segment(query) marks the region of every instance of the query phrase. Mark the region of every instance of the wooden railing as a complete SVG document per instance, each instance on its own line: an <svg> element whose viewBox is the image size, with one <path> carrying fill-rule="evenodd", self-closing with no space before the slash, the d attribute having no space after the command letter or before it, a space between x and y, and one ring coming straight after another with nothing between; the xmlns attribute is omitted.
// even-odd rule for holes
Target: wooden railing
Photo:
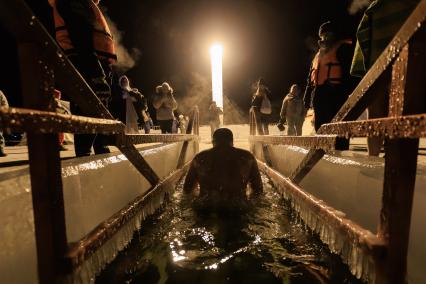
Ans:
<svg viewBox="0 0 426 284"><path fill-rule="evenodd" d="M315 136L296 137L276 136L256 136L256 123L259 123L259 115L255 111L251 112L250 140L252 149L256 143L262 145L264 159L268 165L268 148L264 145L271 144L296 145L311 149L289 178L285 178L267 165L262 164L263 169L279 181L279 185L311 211L318 215L338 233L345 227L345 242L358 243L363 255L372 259L377 283L406 283L407 254L414 189L415 185L419 138L426 137L426 82L424 78L426 62L426 30L425 26L426 10L426 0L422 0L388 46L374 64L330 123L322 126ZM373 235L367 230L333 211L321 201L307 195L298 185L323 156L327 150L336 149L337 139L348 139L352 137L382 137L385 141L385 168L379 229L377 235ZM389 110L388 117L364 120L356 120L371 103L379 93L386 93L386 97L389 102Z"/></svg>
<svg viewBox="0 0 426 284"><path fill-rule="evenodd" d="M32 196L37 252L38 274L40 283L55 283L76 268L98 248L110 238L127 220L133 216L155 190L176 181L177 174L162 181L136 148L135 144L158 142L184 142L179 159L178 168L182 172L184 168L185 155L190 141L198 143L199 126L197 106L192 112L186 134L176 135L125 135L123 123L115 120L47 32L43 26L23 0L0 0L0 24L15 37L18 45L18 51L24 109L12 108L0 108L0 125L5 130L23 131L27 133ZM149 182L151 187L147 194L135 200L127 207L96 228L79 242L75 244L68 244L66 232L61 168L58 144L58 132L101 134L113 136L114 144ZM87 116L64 115L55 113L51 106L54 87L66 92L72 100Z"/></svg>

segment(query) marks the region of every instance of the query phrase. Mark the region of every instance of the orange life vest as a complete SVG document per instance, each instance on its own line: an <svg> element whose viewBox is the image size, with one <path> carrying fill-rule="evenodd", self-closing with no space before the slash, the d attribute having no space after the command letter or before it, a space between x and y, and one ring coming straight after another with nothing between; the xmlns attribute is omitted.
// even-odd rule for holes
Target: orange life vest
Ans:
<svg viewBox="0 0 426 284"><path fill-rule="evenodd" d="M108 25L104 16L97 5L92 1L90 1L95 16L95 20L93 36L93 44L95 52L98 58L102 60L105 60L112 64L117 61L117 55L116 57L114 42ZM74 50L74 46L72 42L64 20L57 10L56 5L56 0L48 0L53 9L53 13L55 26L55 34L56 40L61 48L68 54L72 53Z"/></svg>
<svg viewBox="0 0 426 284"><path fill-rule="evenodd" d="M341 82L342 76L342 70L341 65L337 58L337 51L339 47L343 44L351 44L351 40L343 40L338 42L331 48L326 52L325 52L320 49L315 56L312 63L310 78L311 83L315 86L322 85L328 82L332 84L337 84Z"/></svg>

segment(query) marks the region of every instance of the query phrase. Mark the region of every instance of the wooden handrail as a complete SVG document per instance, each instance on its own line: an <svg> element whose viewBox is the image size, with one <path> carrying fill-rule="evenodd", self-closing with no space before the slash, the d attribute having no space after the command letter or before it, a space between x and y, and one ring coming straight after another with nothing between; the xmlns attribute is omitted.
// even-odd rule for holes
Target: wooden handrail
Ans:
<svg viewBox="0 0 426 284"><path fill-rule="evenodd" d="M24 0L0 0L0 24L15 37L18 43L21 77L21 82L28 82L23 87L24 109L13 108L0 110L0 118L1 128L8 130L26 131L28 135L28 145L30 161L30 167L36 238L38 273L40 283L54 283L66 273L68 273L70 267L64 266L64 256L68 248L65 223L63 195L57 132L113 134L115 137L116 146L149 182L154 190L167 184L167 180L160 184L160 179L133 144L156 142L184 142L178 163L180 171L184 171L184 162L189 140L198 143L199 126L198 111L196 107L191 117L189 131L183 135L125 135L123 123L115 120L99 99L30 9ZM69 97L88 117L56 114L50 104L54 87L59 89ZM105 233L102 238L104 242L113 235ZM71 261L73 269L76 261ZM138 204L133 210L140 209ZM95 248L92 243L89 248ZM123 223L128 219L122 218Z"/></svg>
<svg viewBox="0 0 426 284"><path fill-rule="evenodd" d="M317 149L321 149L330 150L335 149L337 143L339 138L335 135L328 135L306 136L288 136L270 135L264 136L266 135L259 135L255 136L249 136L249 142L254 143L259 143L274 145L288 145L304 147Z"/></svg>
<svg viewBox="0 0 426 284"><path fill-rule="evenodd" d="M65 262L69 271L72 271L78 268L85 260L91 256L125 224L130 220L135 217L135 215L149 203L159 191L168 192L167 188L171 187L182 177L189 165L189 164L177 170L153 187L145 194L136 198L121 210L100 224L78 242L70 244L68 252L65 255Z"/></svg>
<svg viewBox="0 0 426 284"><path fill-rule="evenodd" d="M43 69L50 68L54 70L55 83L58 88L69 96L87 116L96 117L109 119L113 119L113 117L97 97L83 78L73 65L67 58L65 54L50 35L25 2L24 0L16 0L12 1L4 0L0 0L0 22L7 30L10 34L14 35L18 42L30 42L42 48L43 58L38 58L37 61Z"/></svg>
<svg viewBox="0 0 426 284"><path fill-rule="evenodd" d="M2 107L0 110L0 125L4 130L23 131L38 133L55 133L62 132L77 133L81 134L88 133L114 134L123 133L125 128L124 124L116 120L103 119L81 116L61 114L53 112L18 108L8 108Z"/></svg>
<svg viewBox="0 0 426 284"><path fill-rule="evenodd" d="M426 82L418 78L419 74L423 74L426 63L426 29L424 25L426 18L426 0L422 0L384 51L374 64L330 123L322 125L314 137L263 137L255 136L255 119L251 115L250 126L251 149L255 143L270 144L281 144L305 146L310 149L297 168L284 183L287 191L297 197L302 190L298 191L297 185L325 155L327 147L317 147L321 142L328 139L323 135L330 135L347 139L351 137L385 137L385 170L379 231L376 237L384 247L384 252L377 256L367 250L367 255L373 256L376 274L376 278L371 280L380 283L396 283L401 284L406 282L407 258L411 215L416 175L417 160L420 137L426 137L426 100L425 96L426 88ZM389 110L388 117L361 121L355 121L372 102L378 92L385 92L389 101ZM265 171L276 178L276 174L268 167L264 167ZM315 206L315 202L305 199L307 207ZM361 234L359 230L353 234ZM347 240L352 240L348 235Z"/></svg>

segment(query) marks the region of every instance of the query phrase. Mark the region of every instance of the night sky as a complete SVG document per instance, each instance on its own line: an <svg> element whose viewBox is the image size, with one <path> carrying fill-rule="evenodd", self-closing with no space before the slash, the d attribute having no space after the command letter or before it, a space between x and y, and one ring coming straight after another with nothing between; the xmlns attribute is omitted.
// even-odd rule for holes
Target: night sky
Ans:
<svg viewBox="0 0 426 284"><path fill-rule="evenodd" d="M194 99L190 99L186 102L183 98L202 98L210 96L210 69L209 48L211 44L217 41L222 43L224 47L223 73L225 94L246 113L249 106L251 85L259 76L265 78L272 92L272 98L278 108L282 98L292 83L304 84L311 60L315 51L317 38L317 31L320 24L328 20L336 21L344 28L349 36L354 36L361 15L349 16L348 9L352 1L336 0L323 0L319 1L305 0L290 1L226 0L125 1L105 0L102 3L111 19L122 32L122 43L132 54L136 48L138 54L135 67L127 71L135 86L142 89L143 93L149 95L153 93L154 87L163 81L170 81L175 90L176 96L181 102L179 111L186 112L188 108L194 104ZM195 101L198 105L209 100L204 98L201 102Z"/></svg>
<svg viewBox="0 0 426 284"><path fill-rule="evenodd" d="M348 36L354 36L362 11L353 16L349 15L348 8L352 1L348 0L323 0L319 1L307 0L282 1L238 0L178 0L173 1L105 0L100 2L106 13L121 33L115 36L134 59L134 66L129 69L129 60L124 60L124 66L116 71L127 74L135 87L139 88L148 97L154 93L154 87L164 81L170 82L180 103L179 112L185 113L195 104L206 105L211 95L209 46L216 41L224 45L224 93L245 114L248 110L252 83L260 76L266 80L272 92L272 99L275 106L279 107L282 98L292 83L304 84L311 60L315 52L318 28L321 23L328 20L336 21L347 32ZM4 79L0 81L2 85L7 84ZM4 90L11 87L0 85ZM121 59L126 59L120 51Z"/></svg>

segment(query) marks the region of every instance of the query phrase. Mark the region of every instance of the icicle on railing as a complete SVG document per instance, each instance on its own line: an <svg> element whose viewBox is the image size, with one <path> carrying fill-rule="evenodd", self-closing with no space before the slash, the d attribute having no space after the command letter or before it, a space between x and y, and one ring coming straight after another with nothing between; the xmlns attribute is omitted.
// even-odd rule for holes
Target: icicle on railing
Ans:
<svg viewBox="0 0 426 284"><path fill-rule="evenodd" d="M370 283L375 283L376 277L376 267L373 254L365 250L372 249L383 248L384 244L379 240L377 236L346 218L344 213L329 206L324 202L301 190L282 175L261 163L260 167L271 179L274 184L280 191L284 199L289 201L299 220L309 227L329 248L332 252L339 255L344 263L348 265L352 274L358 278Z"/></svg>
<svg viewBox="0 0 426 284"><path fill-rule="evenodd" d="M331 252L338 254L349 267L352 274L358 278L370 283L375 283L375 272L374 259L363 252L364 248L364 240L368 238L377 238L372 233L368 234L364 234L360 237L358 239L354 237L353 241L348 240L345 236L338 232L334 226L330 225L330 221L328 217L323 216L318 212L311 210L305 201L301 200L293 195L288 193L284 190L282 193L284 198L290 202L292 208L295 210L299 217L301 222L305 223L313 232L317 234L322 241L327 244ZM344 213L329 207L320 201L322 208L330 213L334 213L343 217L344 217Z"/></svg>
<svg viewBox="0 0 426 284"><path fill-rule="evenodd" d="M127 246L133 238L134 233L141 229L141 223L149 216L155 213L162 205L165 200L174 190L174 186L163 186L155 189L148 193L145 197L144 206L129 220L107 241L70 274L65 279L64 283L94 283L96 275L110 262L117 256L117 254ZM179 173L175 172L172 175Z"/></svg>

